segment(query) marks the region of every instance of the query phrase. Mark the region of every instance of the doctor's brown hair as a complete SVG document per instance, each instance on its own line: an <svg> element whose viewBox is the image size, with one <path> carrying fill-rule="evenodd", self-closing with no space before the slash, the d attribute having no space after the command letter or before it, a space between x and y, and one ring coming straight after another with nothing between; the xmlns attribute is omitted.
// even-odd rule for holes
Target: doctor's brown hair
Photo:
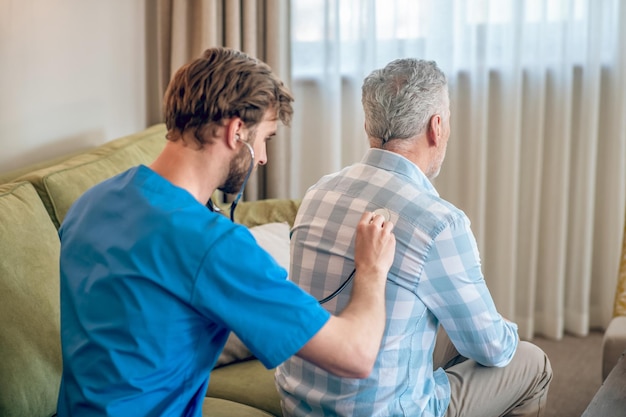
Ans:
<svg viewBox="0 0 626 417"><path fill-rule="evenodd" d="M240 51L221 47L208 49L198 58L181 67L174 75L164 95L164 117L168 132L167 140L177 140L187 129L194 130L194 136L200 147L212 140L213 130L225 120L235 117L240 117L247 127L251 129L261 122L267 110L275 110L277 119L289 126L293 112L291 103L294 99L281 80L275 75L267 64Z"/></svg>

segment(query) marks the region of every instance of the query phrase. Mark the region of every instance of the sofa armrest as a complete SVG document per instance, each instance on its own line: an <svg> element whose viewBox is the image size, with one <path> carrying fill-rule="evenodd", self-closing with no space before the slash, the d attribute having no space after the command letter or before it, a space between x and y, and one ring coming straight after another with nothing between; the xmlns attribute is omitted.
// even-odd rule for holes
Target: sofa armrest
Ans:
<svg viewBox="0 0 626 417"><path fill-rule="evenodd" d="M615 365L598 391L595 395L585 411L581 417L617 417L624 416L624 411L626 408L626 360L623 353L618 359Z"/></svg>
<svg viewBox="0 0 626 417"><path fill-rule="evenodd" d="M602 375L603 381L607 377L617 362L621 355L626 349L626 316L617 316L612 319L603 336L602 349Z"/></svg>

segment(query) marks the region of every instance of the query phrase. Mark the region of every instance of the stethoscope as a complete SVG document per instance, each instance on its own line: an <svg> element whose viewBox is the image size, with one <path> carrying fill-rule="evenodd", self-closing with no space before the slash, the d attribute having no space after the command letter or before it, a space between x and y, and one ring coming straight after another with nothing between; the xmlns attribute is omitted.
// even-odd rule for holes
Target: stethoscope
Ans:
<svg viewBox="0 0 626 417"><path fill-rule="evenodd" d="M233 223L234 221L234 213L237 206L243 194L246 185L249 178L254 167L254 163L255 155L254 151L251 145L242 139L237 134L236 140L244 144L248 150L250 154L251 158L250 164L246 175L242 184L239 192L232 203L230 207L230 218ZM212 202L210 197L206 206L212 211L218 213L222 211L221 209Z"/></svg>
<svg viewBox="0 0 626 417"><path fill-rule="evenodd" d="M326 297L320 300L318 300L319 304L324 304L333 299L344 290L353 279L356 272L356 268L354 268L348 277L333 293ZM379 215L384 217L384 221L389 221L390 217L389 211L385 208L380 208L373 211L373 216Z"/></svg>
<svg viewBox="0 0 626 417"><path fill-rule="evenodd" d="M237 140L244 144L250 153L251 159L250 165L239 192L230 206L230 218L233 223L234 221L234 213L238 203L242 197L244 189L254 167L254 161L255 155L252 146L248 143L242 140L237 135ZM356 272L356 268L354 268L346 280L332 293L328 296L320 300L318 300L319 304L324 304L335 298L338 295L350 284L353 279ZM383 216L384 220L388 221L390 217L390 214L388 210L384 208L378 208L373 213L374 216L379 215ZM215 206L210 197L206 206L212 211L218 213L222 211L218 206Z"/></svg>

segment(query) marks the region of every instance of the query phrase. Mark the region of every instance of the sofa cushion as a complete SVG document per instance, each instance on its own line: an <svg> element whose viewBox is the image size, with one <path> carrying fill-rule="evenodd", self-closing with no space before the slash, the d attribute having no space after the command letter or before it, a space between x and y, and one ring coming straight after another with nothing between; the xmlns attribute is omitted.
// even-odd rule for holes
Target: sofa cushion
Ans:
<svg viewBox="0 0 626 417"><path fill-rule="evenodd" d="M248 228L255 239L259 246L269 253L276 261L281 266L288 272L290 260L290 225L286 222L272 222Z"/></svg>
<svg viewBox="0 0 626 417"><path fill-rule="evenodd" d="M288 199L266 199L249 202L241 202L237 207L235 211L235 221L246 226L251 227L273 222L286 222L292 227L300 204L300 200Z"/></svg>
<svg viewBox="0 0 626 417"><path fill-rule="evenodd" d="M267 370L257 359L237 363L216 369L211 372L207 394L207 397L211 397L224 399L248 405L265 411L275 416L282 416L282 412L280 404L280 398L275 385L274 378L274 370Z"/></svg>
<svg viewBox="0 0 626 417"><path fill-rule="evenodd" d="M20 182L0 186L0 262L0 293L2 297L0 304L0 362L0 415L6 417L38 417L49 416L55 411L62 366L60 349L59 298L59 275L58 264L60 244L55 226L51 222L37 193L29 182Z"/></svg>
<svg viewBox="0 0 626 417"><path fill-rule="evenodd" d="M140 132L111 141L90 151L84 152L54 165L22 175L19 179L29 181L34 185L42 200L54 224L58 229L72 203L88 189L104 180L124 171L133 166L140 164L151 164L163 148L166 142L165 136L166 129L164 124L158 124Z"/></svg>
<svg viewBox="0 0 626 417"><path fill-rule="evenodd" d="M248 406L231 401L217 398L206 397L203 403L202 410L202 417L272 417L272 414L270 414L261 410Z"/></svg>

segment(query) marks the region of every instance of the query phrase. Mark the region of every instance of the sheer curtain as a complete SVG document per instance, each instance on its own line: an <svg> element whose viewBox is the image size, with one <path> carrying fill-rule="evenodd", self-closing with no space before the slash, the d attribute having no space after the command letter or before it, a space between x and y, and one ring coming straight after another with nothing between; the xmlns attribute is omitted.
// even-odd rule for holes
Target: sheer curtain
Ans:
<svg viewBox="0 0 626 417"><path fill-rule="evenodd" d="M289 54L289 0L157 0L146 2L148 81L148 116L150 125L162 121L162 98L171 77L180 66L197 57L208 47L223 46L241 50L268 63L284 82L289 84L290 65ZM272 197L276 198L288 196L288 176L291 159L289 149L288 130L281 127L278 134L286 140L268 143L268 158L273 162L255 171L251 176L245 191L245 198L249 200Z"/></svg>
<svg viewBox="0 0 626 417"><path fill-rule="evenodd" d="M611 0L292 0L292 84L297 103L292 132L292 196L300 197L320 176L359 160L367 147L360 101L361 80L371 71L396 58L411 56L437 61L449 78L452 116L452 132L443 169L435 184L441 195L468 213L481 251L485 277L500 312L519 323L521 337L531 339L535 333L558 339L566 332L585 336L592 327L604 328L610 318L617 279L626 196L626 2Z"/></svg>

